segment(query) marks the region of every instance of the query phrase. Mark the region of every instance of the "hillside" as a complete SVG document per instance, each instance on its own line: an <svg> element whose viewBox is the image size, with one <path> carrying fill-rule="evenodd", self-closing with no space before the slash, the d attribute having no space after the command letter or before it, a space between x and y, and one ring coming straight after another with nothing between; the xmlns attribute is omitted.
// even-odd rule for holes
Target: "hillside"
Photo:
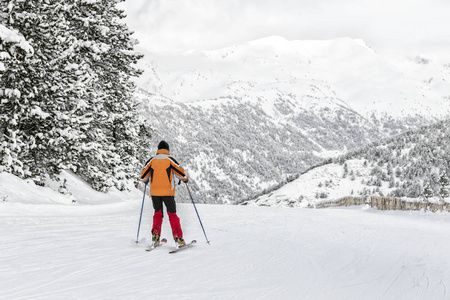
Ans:
<svg viewBox="0 0 450 300"><path fill-rule="evenodd" d="M383 141L374 143L340 157L327 164L312 169L279 189L263 195L252 201L260 205L274 205L305 206L323 200L335 200L347 196L364 196L373 195L408 198L412 200L423 199L425 187L429 188L428 198L437 200L441 198L448 199L448 174L450 174L450 121L443 121L433 125L424 127L416 131L411 131Z"/></svg>
<svg viewBox="0 0 450 300"><path fill-rule="evenodd" d="M143 113L155 130L151 139L155 147L161 139L168 141L172 149L171 153L186 167L193 186L200 195L200 201L208 203L237 203L265 189L284 181L289 177L300 173L328 157L339 155L347 151L414 127L427 121L420 118L410 124L393 119L387 119L383 126L366 118L325 98L314 100L321 104L312 109L304 108L304 102L312 104L311 97L304 99L278 92L262 94L256 99L252 98L243 99L225 98L212 101L189 103L179 103L157 96L140 94Z"/></svg>

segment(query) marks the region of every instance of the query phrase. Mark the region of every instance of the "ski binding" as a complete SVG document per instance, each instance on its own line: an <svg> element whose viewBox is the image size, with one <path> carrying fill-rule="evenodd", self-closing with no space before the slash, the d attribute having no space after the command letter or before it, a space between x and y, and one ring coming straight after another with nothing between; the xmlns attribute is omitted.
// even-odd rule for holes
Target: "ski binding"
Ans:
<svg viewBox="0 0 450 300"><path fill-rule="evenodd" d="M154 244L152 245L147 249L145 250L148 252L149 252L157 248L158 247L162 246L163 244L167 243L167 239L163 238L164 239L161 239L159 244L155 245Z"/></svg>
<svg viewBox="0 0 450 300"><path fill-rule="evenodd" d="M186 244L179 247L174 250L170 251L169 254L175 253L184 249L185 249L194 244L198 241L195 240L190 241L192 242Z"/></svg>

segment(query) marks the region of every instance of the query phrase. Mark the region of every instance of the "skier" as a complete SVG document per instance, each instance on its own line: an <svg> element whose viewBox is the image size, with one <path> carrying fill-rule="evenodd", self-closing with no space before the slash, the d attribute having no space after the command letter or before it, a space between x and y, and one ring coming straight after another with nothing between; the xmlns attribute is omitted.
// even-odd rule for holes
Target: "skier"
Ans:
<svg viewBox="0 0 450 300"><path fill-rule="evenodd" d="M161 228L163 220L163 203L165 204L170 223L172 230L173 237L178 246L186 245L184 240L179 218L176 213L175 192L176 177L184 182L188 183L188 178L184 170L173 157L170 156L169 147L168 142L161 141L158 146L158 150L155 156L148 160L145 167L141 172L141 180L145 183L149 181L150 185L150 194L152 198L153 205L155 212L153 217L152 236L153 245L158 245L160 242Z"/></svg>

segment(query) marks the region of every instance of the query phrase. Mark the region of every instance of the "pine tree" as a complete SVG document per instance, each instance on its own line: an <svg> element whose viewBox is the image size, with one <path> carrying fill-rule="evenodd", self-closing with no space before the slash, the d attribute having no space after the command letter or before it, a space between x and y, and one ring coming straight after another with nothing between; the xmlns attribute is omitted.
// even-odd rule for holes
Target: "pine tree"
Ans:
<svg viewBox="0 0 450 300"><path fill-rule="evenodd" d="M142 56L133 51L136 41L131 38L131 33L121 21L125 16L123 12L115 7L121 0L102 1L79 1L77 6L73 8L67 16L74 28L73 33L77 41L77 55L74 59L76 64L83 67L82 72L86 74L96 74L85 85L84 90L90 92L85 100L92 114L88 119L92 120L85 129L84 148L96 155L89 153L80 157L78 171L80 175L84 174L94 187L103 191L113 185L120 189L125 189L125 182L135 176L138 154L147 152L137 148L142 147L147 148L148 142L148 126L144 120L140 119L137 110L138 105L132 96L135 87L130 78L141 75L141 71L132 67Z"/></svg>
<svg viewBox="0 0 450 300"><path fill-rule="evenodd" d="M21 35L0 24L0 127L0 172L5 171L23 177L25 174L24 166L26 162L25 158L28 151L30 140L28 136L24 134L20 127L20 121L23 115L28 109L27 104L22 97L22 90L18 80L21 75L21 71L18 67L18 62L29 59L33 54L33 49L25 39ZM1 14L0 19L5 24L6 14ZM1 4L6 6L3 0Z"/></svg>
<svg viewBox="0 0 450 300"><path fill-rule="evenodd" d="M442 173L439 179L439 182L438 182L440 186L439 192L439 196L441 200L445 200L444 199L449 197L448 184L449 186L449 180L446 174L447 173Z"/></svg>
<svg viewBox="0 0 450 300"><path fill-rule="evenodd" d="M344 169L343 178L346 178L348 174L349 170L348 172L348 164L346 163L344 163Z"/></svg>
<svg viewBox="0 0 450 300"><path fill-rule="evenodd" d="M20 87L22 94L21 102L26 104L27 109L21 109L17 106L11 107L11 111L20 111L19 126L21 132L30 140L27 144L29 148L26 154L20 154L26 159L27 171L25 177L31 178L38 184L43 185L46 175L56 178L60 171L69 167L71 158L70 144L79 137L77 127L71 124L72 117L68 109L70 105L67 93L68 86L64 71L68 63L61 56L67 46L64 42L68 33L68 24L64 18L64 5L57 0L44 0L40 1L10 1L6 12L8 25L18 30L32 45L35 51L32 59L19 62L16 67L21 71L16 83Z"/></svg>
<svg viewBox="0 0 450 300"><path fill-rule="evenodd" d="M42 185L46 175L56 179L61 170L72 169L96 189L106 191L113 186L124 189L128 180L136 175L137 156L147 154L138 147L146 147L149 136L149 125L138 115L137 104L131 97L135 87L130 78L141 75L133 65L142 57L133 51L136 41L131 38L131 33L122 21L126 15L115 7L121 0L75 1L39 0L29 1L11 0L7 4L2 0L2 15L8 25L22 33L35 49L34 59L16 62L9 69L11 74L17 74L18 80L5 82L21 92L21 101L10 102L2 111L2 118L13 116L12 124L17 127L14 132L4 130L9 140L14 136L24 136L19 141L28 148L18 154L24 170L20 172L22 177L32 179Z"/></svg>
<svg viewBox="0 0 450 300"><path fill-rule="evenodd" d="M395 186L395 178L391 172L391 174L389 180L389 188L394 188Z"/></svg>
<svg viewBox="0 0 450 300"><path fill-rule="evenodd" d="M434 194L429 184L427 184L424 188L422 192L422 196L427 200L434 196Z"/></svg>

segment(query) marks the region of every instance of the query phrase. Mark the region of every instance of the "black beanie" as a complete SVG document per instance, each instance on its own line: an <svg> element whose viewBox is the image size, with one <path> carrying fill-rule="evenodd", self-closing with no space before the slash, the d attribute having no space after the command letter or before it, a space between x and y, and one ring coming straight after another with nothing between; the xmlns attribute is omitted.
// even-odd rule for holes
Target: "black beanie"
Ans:
<svg viewBox="0 0 450 300"><path fill-rule="evenodd" d="M165 141L161 141L158 146L158 150L163 149L170 151L169 150L169 144L166 142Z"/></svg>

